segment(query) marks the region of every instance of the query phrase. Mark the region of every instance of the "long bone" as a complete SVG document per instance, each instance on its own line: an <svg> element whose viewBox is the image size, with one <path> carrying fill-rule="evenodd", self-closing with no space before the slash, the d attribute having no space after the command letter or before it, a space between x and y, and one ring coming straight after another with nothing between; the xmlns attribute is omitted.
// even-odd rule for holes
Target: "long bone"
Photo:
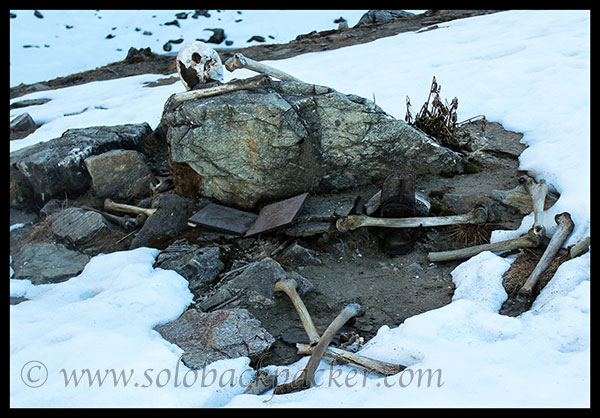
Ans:
<svg viewBox="0 0 600 418"><path fill-rule="evenodd" d="M243 68L247 69L276 78L283 81L288 81L303 82L303 81L291 75L273 67L261 63L246 57L240 53L235 53L232 57L227 60L224 65L227 70L231 72Z"/></svg>
<svg viewBox="0 0 600 418"><path fill-rule="evenodd" d="M390 376L399 373L407 367L399 364L393 364L363 356L341 349L334 347L328 347L323 355L343 362L350 362L364 367L385 376ZM315 348L309 344L297 343L298 354L305 355L311 355Z"/></svg>
<svg viewBox="0 0 600 418"><path fill-rule="evenodd" d="M398 228L434 227L461 224L483 224L487 221L488 211L484 204L476 207L466 214L446 216L430 217L385 218L379 218L360 215L351 215L344 218L341 218L336 221L336 227L340 232L344 232L356 229L361 227L374 226L379 227Z"/></svg>
<svg viewBox="0 0 600 418"><path fill-rule="evenodd" d="M298 354L307 355L311 355L320 338L319 334L302 300L296 291L297 285L296 280L287 278L277 281L274 287L274 291L283 291L291 300L299 315L304 328L309 338L310 344L297 343ZM354 363L372 370L383 375L393 375L403 370L406 366L388 363L366 357L340 349L332 347L328 347L324 355L343 361Z"/></svg>
<svg viewBox="0 0 600 418"><path fill-rule="evenodd" d="M118 216L108 213L99 210L91 207L86 206L82 206L82 209L94 211L101 214L105 218L110 221L118 225L122 228L128 231L134 230L138 227L143 225L147 217L144 213L140 213L134 218L129 217L128 215L122 216Z"/></svg>
<svg viewBox="0 0 600 418"><path fill-rule="evenodd" d="M235 81L225 84L207 88L176 93L170 97L169 101L175 104L183 103L190 100L194 100L200 98L209 97L239 90L248 90L270 87L270 78L264 75L260 75L258 76Z"/></svg>
<svg viewBox="0 0 600 418"><path fill-rule="evenodd" d="M129 213L139 214L143 214L149 217L158 210L154 208L143 208L131 205L125 204L117 203L108 198L106 198L104 202L104 208L107 210L112 210Z"/></svg>
<svg viewBox="0 0 600 418"><path fill-rule="evenodd" d="M563 212L555 216L557 227L547 247L538 263L518 293L519 296L529 299L531 297L534 287L543 273L549 266L568 237L572 232L574 228L574 224L569 213Z"/></svg>
<svg viewBox="0 0 600 418"><path fill-rule="evenodd" d="M299 316L305 330L309 338L309 342L313 344L317 343L320 338L319 334L307 310L305 305L296 290L297 284L294 279L286 278L287 279L282 279L275 283L274 288L275 291L282 291L290 298Z"/></svg>
<svg viewBox="0 0 600 418"><path fill-rule="evenodd" d="M353 303L345 307L329 326L323 334L318 343L314 348L307 364L298 378L291 382L282 384L275 387L274 394L284 394L299 390L307 389L311 386L318 366L328 346L335 335L344 324L352 318L361 314L362 310L359 304Z"/></svg>
<svg viewBox="0 0 600 418"><path fill-rule="evenodd" d="M455 250L436 252L430 252L428 255L428 260L432 262L436 262L465 259L474 256L484 251L498 252L523 248L534 248L540 245L542 241L542 236L536 233L532 227L527 233L519 237L512 239L500 241L494 243L484 244L474 246Z"/></svg>
<svg viewBox="0 0 600 418"><path fill-rule="evenodd" d="M543 236L545 232L545 228L543 222L544 205L548 189L547 185L544 179L542 179L537 183L530 177L526 176L522 176L519 180L520 183L524 184L531 197L532 201L534 217L533 233Z"/></svg>

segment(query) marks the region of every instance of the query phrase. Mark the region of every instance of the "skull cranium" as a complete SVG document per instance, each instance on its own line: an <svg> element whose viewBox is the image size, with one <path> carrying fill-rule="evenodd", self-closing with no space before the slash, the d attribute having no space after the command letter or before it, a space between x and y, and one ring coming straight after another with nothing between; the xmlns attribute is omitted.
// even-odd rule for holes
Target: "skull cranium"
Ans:
<svg viewBox="0 0 600 418"><path fill-rule="evenodd" d="M192 90L196 85L213 81L217 81L221 82L223 79L223 66L220 58L217 52L199 40L182 45L177 57L177 70L180 78L187 90Z"/></svg>

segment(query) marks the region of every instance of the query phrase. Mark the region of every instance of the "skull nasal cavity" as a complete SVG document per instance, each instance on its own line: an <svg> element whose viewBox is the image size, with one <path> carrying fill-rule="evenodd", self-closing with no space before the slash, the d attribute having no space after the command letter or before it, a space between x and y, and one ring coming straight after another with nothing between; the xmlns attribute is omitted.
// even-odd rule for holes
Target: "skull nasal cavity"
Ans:
<svg viewBox="0 0 600 418"><path fill-rule="evenodd" d="M201 55L195 52L192 55L192 60L196 63L200 63L201 61Z"/></svg>

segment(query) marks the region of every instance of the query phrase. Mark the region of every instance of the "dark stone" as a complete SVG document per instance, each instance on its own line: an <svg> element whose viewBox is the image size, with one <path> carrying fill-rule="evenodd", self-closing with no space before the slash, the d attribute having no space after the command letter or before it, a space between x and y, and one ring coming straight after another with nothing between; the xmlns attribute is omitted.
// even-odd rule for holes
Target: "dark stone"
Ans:
<svg viewBox="0 0 600 418"><path fill-rule="evenodd" d="M38 208L53 197L62 198L66 195L70 198L77 198L88 190L91 185L91 178L84 164L84 160L93 155L97 155L115 149L124 149L141 150L145 139L152 131L148 123L111 126L102 126L67 130L60 138L52 139L10 153L10 196L11 206L25 208Z"/></svg>
<svg viewBox="0 0 600 418"><path fill-rule="evenodd" d="M64 245L57 243L34 243L24 245L17 253L13 255L12 265L14 272L13 279L29 279L34 285L61 282L78 275L89 261L90 257L75 251L67 249Z"/></svg>
<svg viewBox="0 0 600 418"><path fill-rule="evenodd" d="M185 365L192 369L201 369L211 363L219 360L246 357L255 360L264 354L276 340L260 325L262 324L245 309L233 309L231 310L221 310L208 313L191 310L185 312L176 320L155 328L158 333L168 341L179 346L183 351L182 360Z"/></svg>

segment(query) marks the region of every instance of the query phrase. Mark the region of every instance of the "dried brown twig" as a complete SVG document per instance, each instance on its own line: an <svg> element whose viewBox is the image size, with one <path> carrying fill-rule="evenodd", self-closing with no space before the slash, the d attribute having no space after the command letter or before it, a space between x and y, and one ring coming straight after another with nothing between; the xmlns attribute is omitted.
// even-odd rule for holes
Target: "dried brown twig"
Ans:
<svg viewBox="0 0 600 418"><path fill-rule="evenodd" d="M478 117L483 117L482 122L482 129L485 129L485 116L480 115L470 118L463 122L457 123L457 117L458 99L455 97L449 104L441 101L439 94L442 86L438 84L434 75L427 100L414 118L411 113L411 106L410 99L407 97L406 101L407 109L405 120L408 124L420 130L432 138L441 145L456 151L460 151L463 147L459 141L455 131L457 127L469 121Z"/></svg>

